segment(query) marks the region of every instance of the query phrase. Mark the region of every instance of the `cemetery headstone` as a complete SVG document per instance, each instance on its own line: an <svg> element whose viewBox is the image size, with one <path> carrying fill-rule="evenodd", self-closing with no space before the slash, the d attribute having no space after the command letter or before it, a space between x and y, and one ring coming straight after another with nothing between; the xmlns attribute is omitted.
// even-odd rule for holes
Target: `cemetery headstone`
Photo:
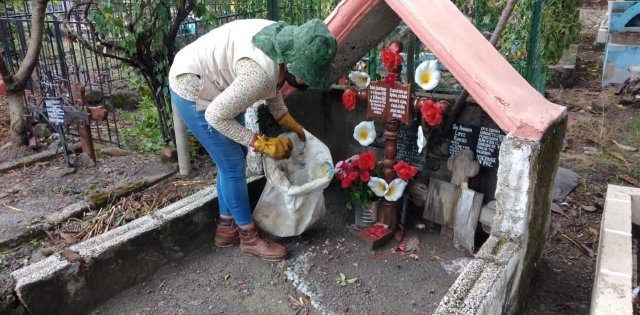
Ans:
<svg viewBox="0 0 640 315"><path fill-rule="evenodd" d="M505 135L503 131L499 129L476 126L470 126L462 124L454 124L452 128L453 132L450 139L449 156L455 156L460 150L469 150L474 153L477 161L481 167L494 168L498 167L499 149Z"/></svg>

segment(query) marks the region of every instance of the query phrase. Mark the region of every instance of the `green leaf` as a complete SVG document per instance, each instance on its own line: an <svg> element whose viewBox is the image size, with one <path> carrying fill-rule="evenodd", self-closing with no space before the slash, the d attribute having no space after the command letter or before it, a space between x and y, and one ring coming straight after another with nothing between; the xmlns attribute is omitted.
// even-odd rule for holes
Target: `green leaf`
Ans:
<svg viewBox="0 0 640 315"><path fill-rule="evenodd" d="M201 3L196 4L192 12L193 13L195 17L199 18L203 16L207 10L206 11L206 6L204 2L199 2Z"/></svg>
<svg viewBox="0 0 640 315"><path fill-rule="evenodd" d="M155 36L155 43L159 45L163 44L162 43L163 37L161 33L156 33Z"/></svg>
<svg viewBox="0 0 640 315"><path fill-rule="evenodd" d="M357 278L354 278L346 280L346 282L350 283L351 284L356 282L357 280Z"/></svg>
<svg viewBox="0 0 640 315"><path fill-rule="evenodd" d="M345 280L346 276L342 273L340 273L340 278L343 282Z"/></svg>

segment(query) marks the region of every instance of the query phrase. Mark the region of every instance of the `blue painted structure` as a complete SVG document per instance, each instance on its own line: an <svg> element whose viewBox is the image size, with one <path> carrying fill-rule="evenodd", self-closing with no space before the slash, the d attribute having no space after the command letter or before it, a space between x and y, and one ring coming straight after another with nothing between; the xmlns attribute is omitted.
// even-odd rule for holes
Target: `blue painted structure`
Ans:
<svg viewBox="0 0 640 315"><path fill-rule="evenodd" d="M634 73L630 69L636 69L640 68L640 1L610 1L611 9L605 50L605 54L603 62L602 86L618 85L622 83Z"/></svg>

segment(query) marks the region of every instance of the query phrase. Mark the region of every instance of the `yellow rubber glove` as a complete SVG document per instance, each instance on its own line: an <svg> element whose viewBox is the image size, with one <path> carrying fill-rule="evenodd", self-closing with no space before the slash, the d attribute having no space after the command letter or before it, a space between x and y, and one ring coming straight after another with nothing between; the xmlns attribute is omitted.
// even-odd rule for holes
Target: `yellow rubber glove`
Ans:
<svg viewBox="0 0 640 315"><path fill-rule="evenodd" d="M269 138L264 135L255 135L252 144L252 146L256 151L261 152L270 156L277 160L287 159L290 158L293 146L291 140L285 137L281 138Z"/></svg>
<svg viewBox="0 0 640 315"><path fill-rule="evenodd" d="M295 132L298 136L301 141L306 141L306 137L302 126L294 120L292 116L287 112L282 116L278 122L280 126L281 126L286 129L286 130Z"/></svg>

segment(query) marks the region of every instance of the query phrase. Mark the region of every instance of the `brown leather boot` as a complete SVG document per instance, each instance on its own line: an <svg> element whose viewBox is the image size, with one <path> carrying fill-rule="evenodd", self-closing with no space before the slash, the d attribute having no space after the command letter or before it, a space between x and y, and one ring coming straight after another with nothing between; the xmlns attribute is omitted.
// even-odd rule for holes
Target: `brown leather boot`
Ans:
<svg viewBox="0 0 640 315"><path fill-rule="evenodd" d="M249 230L245 230L239 229L240 243L240 248L242 253L256 256L267 261L280 261L286 259L288 256L288 252L287 248L279 244L266 239L262 232L257 227Z"/></svg>
<svg viewBox="0 0 640 315"><path fill-rule="evenodd" d="M215 236L215 245L222 248L231 246L240 242L238 227L233 219L229 219L219 218L217 226Z"/></svg>

